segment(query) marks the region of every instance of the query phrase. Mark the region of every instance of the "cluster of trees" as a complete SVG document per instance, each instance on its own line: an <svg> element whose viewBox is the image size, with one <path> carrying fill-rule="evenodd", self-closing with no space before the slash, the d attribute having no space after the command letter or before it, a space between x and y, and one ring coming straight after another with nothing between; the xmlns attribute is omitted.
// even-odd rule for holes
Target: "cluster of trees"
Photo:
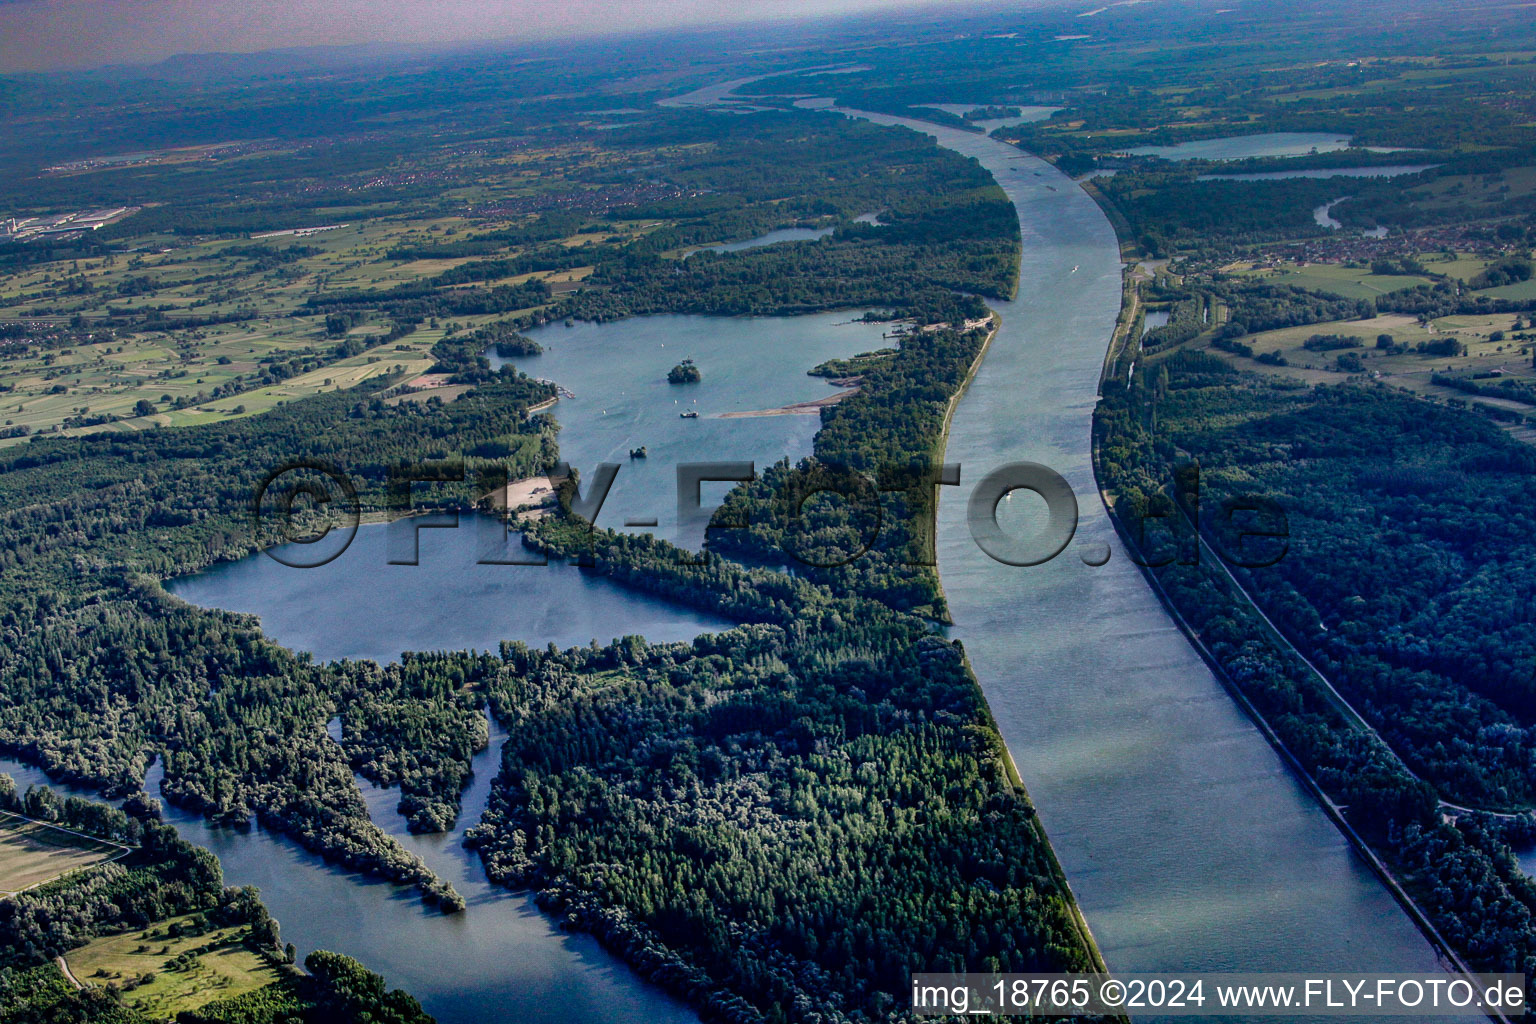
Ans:
<svg viewBox="0 0 1536 1024"><path fill-rule="evenodd" d="M1229 337L1307 324L1369 318L1376 315L1376 308L1370 300L1347 299L1290 286L1227 280L1209 285L1210 292L1227 307L1228 320L1222 331Z"/></svg>
<svg viewBox="0 0 1536 1024"><path fill-rule="evenodd" d="M498 356L505 358L527 357L540 354L543 350L537 342L515 330L511 325L502 320L485 325L474 332L476 339L495 349Z"/></svg>
<svg viewBox="0 0 1536 1024"><path fill-rule="evenodd" d="M1080 970L1092 965L1064 886L957 646L934 636L921 622L864 599L832 597L814 585L781 583L783 598L811 597L809 606L759 604L759 614L780 618L682 644L652 646L636 636L602 649L532 651L510 645L501 652L508 665L491 683L491 703L511 731L486 817L469 835L493 879L536 890L544 907L593 932L649 977L702 1002L717 1019L876 1021L900 1009L910 972L929 969ZM682 551L604 540L596 568L628 580L693 577L692 587L728 603L770 574L717 563L707 572L675 568Z"/></svg>
<svg viewBox="0 0 1536 1024"><path fill-rule="evenodd" d="M1496 261L1478 274L1469 282L1469 286L1474 289L1491 288L1514 284L1530 280L1533 272L1533 263L1528 257L1510 257Z"/></svg>
<svg viewBox="0 0 1536 1024"><path fill-rule="evenodd" d="M793 565L797 574L833 587L838 593L856 593L920 615L946 619L947 612L934 568L933 534L943 425L948 406L980 354L990 328L909 330L896 351L859 360L860 390L823 411L811 458L793 467L784 461L765 470L759 480L733 492L716 515L716 524L735 524L740 528L711 530L710 549L753 565Z"/></svg>
<svg viewBox="0 0 1536 1024"><path fill-rule="evenodd" d="M1343 349L1363 348L1363 343L1360 338L1348 335L1330 334L1313 334L1303 341L1303 348L1308 351L1325 352Z"/></svg>
<svg viewBox="0 0 1536 1024"><path fill-rule="evenodd" d="M1004 297L1011 294L1017 270L1018 226L1012 207L982 168L925 138L796 112L760 115L749 126L732 120L661 116L643 126L614 131L604 141L617 151L666 149L666 175L682 194L676 198L616 208L608 214L614 222L669 220L661 229L574 246L545 244L578 229L595 228L566 212L550 211L520 225L454 241L394 251L393 258L484 256L425 280L380 291L321 292L306 300L317 311L374 308L390 316L422 318L522 311L509 330L569 317L600 321L641 313L784 314L863 305L893 307L905 315L935 284L945 291ZM727 239L746 238L798 222L836 226L834 234L814 244L782 245L733 252L699 251L680 261L674 250ZM479 286L517 275L578 267L594 267L579 289L557 302L537 276L515 286ZM854 221L871 210L883 211L878 225Z"/></svg>
<svg viewBox="0 0 1536 1024"><path fill-rule="evenodd" d="M1391 292L1376 299L1375 304L1380 311L1406 313L1425 319L1433 319L1454 314L1518 313L1536 309L1536 299L1501 299L1463 289L1458 282L1442 279L1430 284Z"/></svg>
<svg viewBox="0 0 1536 1024"><path fill-rule="evenodd" d="M183 1011L177 1018L177 1024L357 1024L433 1024L434 1019L423 1011L416 999L402 990L389 990L384 979L349 957L326 951L317 951L304 958L305 975L286 975L282 980L236 997L211 1002L193 1011Z"/></svg>
<svg viewBox="0 0 1536 1024"><path fill-rule="evenodd" d="M436 279L404 284L378 291L321 292L306 299L306 308L328 313L364 307L377 308L393 318L420 321L428 318L496 314L523 311L549 303L551 294L549 287L541 278L532 278L518 285L497 285L490 287L452 287Z"/></svg>
<svg viewBox="0 0 1536 1024"><path fill-rule="evenodd" d="M484 678L495 668L486 656L407 653L399 663L381 667L369 662L348 662L337 667L340 678L339 703L343 721L342 747L351 766L382 786L399 786L402 795L398 808L412 832L441 832L452 827L458 815L461 789L468 783L470 758L487 745L488 735L483 709Z"/></svg>
<svg viewBox="0 0 1536 1024"><path fill-rule="evenodd" d="M1155 170L1119 171L1112 177L1094 179L1095 188L1129 223L1132 236L1148 254L1155 257L1168 256L1179 250L1202 248L1217 243L1228 245L1313 236L1327 231L1315 222L1311 210L1337 198L1337 183L1307 178L1253 181L1199 180L1195 170L1162 166Z"/></svg>
<svg viewBox="0 0 1536 1024"><path fill-rule="evenodd" d="M135 799L127 804L129 813L106 804L70 795L61 798L54 790L45 786L29 786L25 792L17 791L13 778L0 772L0 810L15 812L40 821L56 823L86 834L120 844L138 845L143 835L143 820L155 817L158 810L144 798Z"/></svg>
<svg viewBox="0 0 1536 1024"><path fill-rule="evenodd" d="M1434 373L1430 379L1433 384L1452 388L1471 394L1506 399L1530 405L1536 405L1536 388L1524 379L1509 378L1489 379Z"/></svg>
<svg viewBox="0 0 1536 1024"><path fill-rule="evenodd" d="M1211 303L1205 294L1197 292L1187 298L1185 293L1168 289L1159 289L1152 292L1152 298L1165 297L1170 301L1168 323L1146 330L1139 343L1143 350L1150 352L1184 343L1196 337L1208 329L1210 321Z"/></svg>
<svg viewBox="0 0 1536 1024"><path fill-rule="evenodd" d="M103 934L130 928L142 928L154 921L195 912L207 912L227 922L255 922L249 893L224 887L218 862L212 853L181 840L174 829L151 819L142 819L141 845L122 859L85 869L0 901L0 968L13 970L33 967Z"/></svg>
<svg viewBox="0 0 1536 1024"><path fill-rule="evenodd" d="M0 902L0 1018L11 1024L148 1024L153 1018L125 1004L119 993L89 983L77 990L50 960L99 936L144 929L158 921L194 914L186 927L174 922L165 929L170 936L197 935L211 928L243 928L244 944L280 970L278 980L245 994L179 1014L181 1024L427 1024L433 1021L407 993L388 990L382 979L346 956L319 950L306 958L304 976L292 969L294 946L281 946L280 930L253 888L224 888L218 862L212 853L181 840L173 829L145 816L138 819L144 844L123 859L76 873ZM209 947L186 950L169 963L172 970L184 969ZM106 805L77 801L95 808L81 816L107 819L122 813Z"/></svg>
<svg viewBox="0 0 1536 1024"><path fill-rule="evenodd" d="M670 384L686 384L697 383L702 380L702 373L692 359L685 359L668 371L667 379Z"/></svg>

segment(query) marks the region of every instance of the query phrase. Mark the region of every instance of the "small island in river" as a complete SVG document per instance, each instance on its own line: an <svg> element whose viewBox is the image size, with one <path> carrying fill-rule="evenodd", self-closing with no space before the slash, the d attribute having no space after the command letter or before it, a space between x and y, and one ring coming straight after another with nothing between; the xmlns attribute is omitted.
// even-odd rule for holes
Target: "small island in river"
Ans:
<svg viewBox="0 0 1536 1024"><path fill-rule="evenodd" d="M670 384L687 384L700 382L702 378L701 373L692 359L685 359L670 370L667 379Z"/></svg>

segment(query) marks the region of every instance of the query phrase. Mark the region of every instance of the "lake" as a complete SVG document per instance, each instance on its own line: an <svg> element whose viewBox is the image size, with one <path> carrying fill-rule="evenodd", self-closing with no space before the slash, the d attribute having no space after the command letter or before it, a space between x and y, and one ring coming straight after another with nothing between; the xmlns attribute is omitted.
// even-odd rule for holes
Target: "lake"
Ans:
<svg viewBox="0 0 1536 1024"><path fill-rule="evenodd" d="M1332 216L1331 212L1333 207L1345 201L1351 197L1345 196L1321 205L1313 209L1312 214L1315 224L1333 230L1342 228L1344 224ZM1361 234L1366 237L1377 238L1385 238L1389 233L1389 227L1382 225L1378 225L1369 229L1362 229Z"/></svg>
<svg viewBox="0 0 1536 1024"><path fill-rule="evenodd" d="M655 520L656 526L633 527L698 549L703 535L698 527L678 532L676 467L683 462L752 461L759 471L781 458L809 455L820 415L806 414L739 417L724 414L778 409L790 404L825 398L842 390L806 372L827 359L854 355L893 343L881 337L891 326L854 322L860 311L780 318L729 318L673 315L640 317L604 324L547 325L528 333L546 349L542 355L507 360L487 353L494 368L510 362L528 374L558 381L577 395L559 400L551 412L561 426L561 455L588 479L599 462L622 466L596 522L623 531L630 520ZM698 384L669 385L667 371L686 357L695 359L703 378ZM705 505L718 503L731 484L704 484ZM647 459L631 459L628 452L645 445ZM698 412L697 419L681 419L684 411Z"/></svg>
<svg viewBox="0 0 1536 1024"><path fill-rule="evenodd" d="M318 568L293 568L263 554L165 582L166 590L195 605L257 615L266 634L289 648L311 652L318 660L369 659L382 663L398 660L402 651L493 649L503 640L520 640L538 648L552 642L563 648L639 633L656 642L683 640L731 627L734 623L687 608L651 599L568 565L479 564L491 560L533 559L514 535L509 544L499 519L465 513L456 529L419 529L418 565L390 565L389 532L414 530L415 520L361 526L344 554ZM279 556L297 546L278 548Z"/></svg>
<svg viewBox="0 0 1536 1024"><path fill-rule="evenodd" d="M463 829L477 822L499 762L499 727L489 748L477 755L458 826L449 834L413 837L395 810L399 794L363 784L372 818L452 884L470 904L464 914L447 916L424 910L415 891L349 874L258 828L245 832L214 828L200 817L168 807L165 815L184 837L219 854L230 884L254 884L301 953L320 947L347 953L415 995L442 1024L594 1022L600 1024L697 1021L689 1009L642 981L587 936L564 934L526 897L488 884L476 857L458 845ZM578 394L555 405L563 455L589 474L599 461L618 461L623 466L598 522L619 526L630 516L657 515L667 536L676 533L675 463L726 460L771 461L808 454L820 417L801 415L731 418L720 413L759 410L826 396L838 390L804 372L824 360L881 347L884 329L841 314L771 319L670 316L637 318L606 325L549 326L532 332L547 352L516 363L531 373L556 379ZM680 640L731 626L730 622L654 599L571 567L487 565L481 561L529 556L491 517L465 514L454 529L420 529L416 566L390 565L389 531L403 524L361 526L346 552L318 569L293 569L261 554L166 583L167 590L192 603L259 615L263 630L279 642L322 658L397 659L401 650L492 649L504 638L569 646L636 633L655 641ZM705 379L698 385L669 386L665 372L687 354L697 357ZM0 761L23 785L43 778L35 769ZM650 458L630 461L628 448L648 444ZM699 409L699 420L680 420L682 409ZM716 501L728 484L705 485ZM158 766L145 783L158 793Z"/></svg>
<svg viewBox="0 0 1536 1024"><path fill-rule="evenodd" d="M201 817L166 805L166 818L184 838L215 851L223 864L227 884L259 886L268 906L302 954L319 947L348 954L415 995L442 1024L473 1024L498 1018L538 1024L578 1021L621 1024L697 1022L696 1015L607 954L590 936L563 933L525 896L489 884L476 855L459 845L465 829L477 823L499 765L502 730L492 722L490 745L473 759L474 777L462 797L463 811L453 832L412 836L397 811L398 793L359 780L373 820L453 885L469 904L464 914L444 915L423 908L416 891L343 871L262 828L240 831L213 827ZM261 554L166 583L166 589L191 603L260 615L263 631L285 645L325 660L344 657L394 661L402 650L493 649L502 639L572 646L638 633L654 641L682 640L732 627L730 621L659 601L568 565L518 566L476 564L490 555L528 557L519 544L506 546L498 519L466 513L457 529L422 529L417 566L389 565L388 525L364 525L342 555L318 569L294 569ZM46 781L38 770L0 759L21 784ZM161 769L155 765L145 787L158 796Z"/></svg>
<svg viewBox="0 0 1536 1024"><path fill-rule="evenodd" d="M748 240L702 246L699 251L736 252L784 242L813 241L831 234L835 231L836 227L812 228L797 228L778 229Z"/></svg>

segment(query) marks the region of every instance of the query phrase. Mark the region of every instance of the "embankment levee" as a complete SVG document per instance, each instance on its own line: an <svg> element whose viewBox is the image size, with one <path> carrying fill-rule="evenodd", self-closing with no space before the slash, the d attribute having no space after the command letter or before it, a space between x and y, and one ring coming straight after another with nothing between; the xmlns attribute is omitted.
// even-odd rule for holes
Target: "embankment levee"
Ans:
<svg viewBox="0 0 1536 1024"><path fill-rule="evenodd" d="M993 342L1001 330L1002 318L1001 313L992 310L992 327L958 388L949 398L939 436L935 443L934 462L942 465L947 448L955 410L968 390ZM941 604L942 621L948 624L952 623L948 609L948 602L943 589L942 575L934 572L935 584ZM934 531L936 544L937 525L935 505ZM1013 760L1009 754L1010 766ZM1099 955L1096 948L1093 955Z"/></svg>

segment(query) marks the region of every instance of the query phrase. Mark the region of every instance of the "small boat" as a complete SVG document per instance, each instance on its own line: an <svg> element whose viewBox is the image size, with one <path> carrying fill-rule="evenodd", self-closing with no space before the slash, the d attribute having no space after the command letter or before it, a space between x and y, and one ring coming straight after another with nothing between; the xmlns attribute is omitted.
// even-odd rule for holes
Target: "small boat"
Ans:
<svg viewBox="0 0 1536 1024"><path fill-rule="evenodd" d="M632 459L643 459L648 457L648 451L646 446L643 445L637 448L634 448L629 451L629 457Z"/></svg>
<svg viewBox="0 0 1536 1024"><path fill-rule="evenodd" d="M680 418L685 419L696 419L699 417L699 413L695 410L691 410L680 413Z"/></svg>

